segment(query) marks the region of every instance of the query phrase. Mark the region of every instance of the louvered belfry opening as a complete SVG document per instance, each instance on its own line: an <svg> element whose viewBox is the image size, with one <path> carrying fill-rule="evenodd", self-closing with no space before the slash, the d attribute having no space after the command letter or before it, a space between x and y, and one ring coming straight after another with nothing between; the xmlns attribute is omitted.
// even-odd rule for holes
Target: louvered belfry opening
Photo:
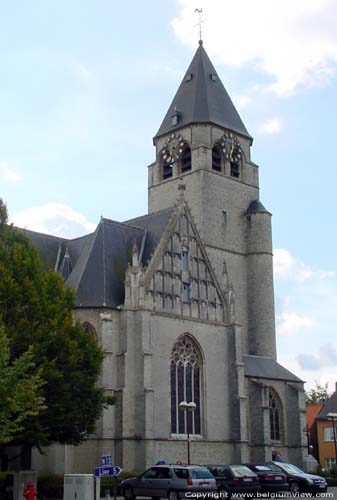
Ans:
<svg viewBox="0 0 337 500"><path fill-rule="evenodd" d="M222 169L222 156L220 148L218 145L215 145L212 150L212 169L217 171L221 171Z"/></svg>
<svg viewBox="0 0 337 500"><path fill-rule="evenodd" d="M184 172L191 170L192 166L191 150L189 146L185 145L183 151L181 155L181 171Z"/></svg>

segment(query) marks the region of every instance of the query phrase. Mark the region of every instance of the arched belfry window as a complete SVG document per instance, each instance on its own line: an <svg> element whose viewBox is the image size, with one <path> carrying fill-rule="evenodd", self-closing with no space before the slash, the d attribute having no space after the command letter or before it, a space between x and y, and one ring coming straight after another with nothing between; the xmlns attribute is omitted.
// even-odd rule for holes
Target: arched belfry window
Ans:
<svg viewBox="0 0 337 500"><path fill-rule="evenodd" d="M269 402L270 424L270 434L271 440L275 440L280 441L282 438L282 411L281 402L279 397L273 389L269 388Z"/></svg>
<svg viewBox="0 0 337 500"><path fill-rule="evenodd" d="M169 158L165 158L162 165L162 172L163 178L164 180L168 178L172 177L173 171L173 165Z"/></svg>
<svg viewBox="0 0 337 500"><path fill-rule="evenodd" d="M190 147L187 145L185 145L181 153L181 171L184 172L190 170L191 170L192 166L191 151Z"/></svg>
<svg viewBox="0 0 337 500"><path fill-rule="evenodd" d="M217 171L221 171L222 167L222 153L219 145L215 145L212 149L212 169Z"/></svg>
<svg viewBox="0 0 337 500"><path fill-rule="evenodd" d="M178 338L173 347L171 355L170 369L171 377L171 432L175 434L186 434L187 430L191 434L201 434L201 403L202 405L201 395L202 357L200 351L197 345L189 335L185 334ZM195 411L182 411L178 405L183 401L188 403L194 402L196 406Z"/></svg>

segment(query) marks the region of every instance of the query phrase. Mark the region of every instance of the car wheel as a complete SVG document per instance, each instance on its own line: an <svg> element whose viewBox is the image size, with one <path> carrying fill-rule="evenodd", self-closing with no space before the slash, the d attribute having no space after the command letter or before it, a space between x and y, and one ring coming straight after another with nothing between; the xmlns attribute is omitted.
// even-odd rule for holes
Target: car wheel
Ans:
<svg viewBox="0 0 337 500"><path fill-rule="evenodd" d="M179 500L179 497L176 491L174 490L170 490L168 494L168 500Z"/></svg>
<svg viewBox="0 0 337 500"><path fill-rule="evenodd" d="M124 496L125 500L134 500L135 498L133 491L131 487L126 487L124 490Z"/></svg>
<svg viewBox="0 0 337 500"><path fill-rule="evenodd" d="M292 481L289 486L289 489L292 495L294 496L299 494L301 489L300 486L300 484L296 481Z"/></svg>

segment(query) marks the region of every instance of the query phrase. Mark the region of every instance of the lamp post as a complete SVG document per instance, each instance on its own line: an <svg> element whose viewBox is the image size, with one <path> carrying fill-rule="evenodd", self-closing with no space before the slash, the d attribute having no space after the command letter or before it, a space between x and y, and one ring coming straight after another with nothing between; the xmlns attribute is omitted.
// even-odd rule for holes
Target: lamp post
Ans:
<svg viewBox="0 0 337 500"><path fill-rule="evenodd" d="M190 402L188 403L185 401L183 401L179 403L179 409L184 412L184 416L186 420L187 446L187 451L188 465L190 465L190 436L189 423L188 412L192 412L196 410L197 406L194 402Z"/></svg>
<svg viewBox="0 0 337 500"><path fill-rule="evenodd" d="M337 413L335 413L329 412L327 415L328 420L332 421L333 430L333 434L335 453L335 467L337 470L337 449L336 434L336 430L335 423L337 420Z"/></svg>

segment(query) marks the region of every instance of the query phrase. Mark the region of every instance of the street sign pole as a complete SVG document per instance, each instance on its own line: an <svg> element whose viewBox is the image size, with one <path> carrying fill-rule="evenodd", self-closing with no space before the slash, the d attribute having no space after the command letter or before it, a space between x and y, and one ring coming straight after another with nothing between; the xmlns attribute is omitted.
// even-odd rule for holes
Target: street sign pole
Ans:
<svg viewBox="0 0 337 500"><path fill-rule="evenodd" d="M95 477L95 500L100 500L100 477L98 476L99 477Z"/></svg>
<svg viewBox="0 0 337 500"><path fill-rule="evenodd" d="M117 485L118 483L117 476L114 476L113 479L113 488L114 500L117 500Z"/></svg>

